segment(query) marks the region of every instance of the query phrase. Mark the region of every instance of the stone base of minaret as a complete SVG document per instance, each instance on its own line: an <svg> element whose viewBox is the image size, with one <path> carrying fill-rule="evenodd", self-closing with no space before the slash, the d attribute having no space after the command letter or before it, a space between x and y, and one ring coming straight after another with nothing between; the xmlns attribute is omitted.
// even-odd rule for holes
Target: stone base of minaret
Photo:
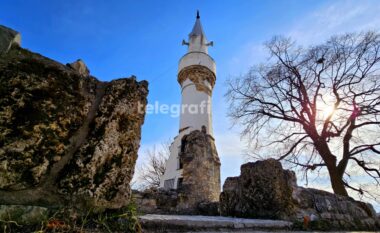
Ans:
<svg viewBox="0 0 380 233"><path fill-rule="evenodd" d="M194 130L184 135L179 145L179 149L178 154L180 162L181 172L181 178L179 178L177 189L168 189L162 188L146 190L142 192L134 191L133 197L136 204L141 212L155 214L189 214L212 215L219 215L219 198L221 190L220 171L220 162L215 145L214 138L206 132L205 126L202 130Z"/></svg>
<svg viewBox="0 0 380 233"><path fill-rule="evenodd" d="M183 169L182 174L182 182L181 187L178 191L180 199L179 198L178 208L183 210L190 209L196 210L203 203L211 203L219 201L220 191L221 186L220 181L220 162L215 145L213 137L205 132L206 130L199 131L198 129L182 137L181 147L179 157Z"/></svg>

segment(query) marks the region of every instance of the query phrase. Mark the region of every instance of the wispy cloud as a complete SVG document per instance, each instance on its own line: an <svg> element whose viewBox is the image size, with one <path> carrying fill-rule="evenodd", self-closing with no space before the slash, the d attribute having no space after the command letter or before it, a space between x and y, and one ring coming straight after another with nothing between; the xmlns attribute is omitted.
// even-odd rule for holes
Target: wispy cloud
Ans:
<svg viewBox="0 0 380 233"><path fill-rule="evenodd" d="M360 1L350 0L339 0L335 1L330 1L325 5L309 13L304 17L291 24L283 21L282 32L274 32L273 36L278 33L292 38L299 44L303 46L322 42L334 35L355 32L359 32L371 30L380 30L380 5L378 0L364 0ZM253 64L264 62L268 55L266 50L263 45L263 41L251 41L238 47L235 54L229 59L228 66L228 72L236 75L243 71L247 71Z"/></svg>
<svg viewBox="0 0 380 233"><path fill-rule="evenodd" d="M357 1L344 1L336 1L313 12L308 16L294 25L293 24L288 32L284 34L291 37L301 44L303 45L308 44L319 43L333 35L351 32L359 32L369 30L380 30L380 5L378 1L369 0Z"/></svg>

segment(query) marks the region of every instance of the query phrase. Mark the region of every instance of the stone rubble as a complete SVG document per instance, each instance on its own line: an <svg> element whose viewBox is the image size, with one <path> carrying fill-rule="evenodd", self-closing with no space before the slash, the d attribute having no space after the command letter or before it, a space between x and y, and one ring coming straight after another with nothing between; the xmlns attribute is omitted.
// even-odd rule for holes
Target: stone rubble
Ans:
<svg viewBox="0 0 380 233"><path fill-rule="evenodd" d="M279 161L272 159L244 164L241 167L241 175L238 177L231 177L226 180L221 195L220 204L221 214L225 216L231 216L251 218L281 219L285 220L303 222L305 217L311 220L310 225L317 229L323 229L327 230L337 229L342 230L346 229L367 230L375 230L380 228L380 221L376 218L376 214L373 208L370 204L354 200L354 199L333 194L325 191L297 186L295 173L291 171L283 169Z"/></svg>

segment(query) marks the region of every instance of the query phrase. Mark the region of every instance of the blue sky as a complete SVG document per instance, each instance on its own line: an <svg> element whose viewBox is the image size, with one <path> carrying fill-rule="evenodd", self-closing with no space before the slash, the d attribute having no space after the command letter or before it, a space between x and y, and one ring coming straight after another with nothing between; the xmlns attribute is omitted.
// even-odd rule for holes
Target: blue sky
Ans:
<svg viewBox="0 0 380 233"><path fill-rule="evenodd" d="M251 65L265 61L266 53L261 44L275 35L290 36L303 45L307 45L321 42L330 36L339 33L360 31L371 29L380 30L380 4L377 0L349 1L308 0L268 1L206 1L202 0L188 1L175 0L145 1L107 0L109 1L81 0L54 1L50 0L31 1L23 0L1 0L0 5L0 23L21 32L23 47L64 63L71 62L79 58L83 59L93 75L104 81L136 75L139 80L148 80L150 92L148 99L150 103L158 102L168 104L180 104L180 90L176 79L178 60L186 51L186 47L181 46L182 39L186 39L194 23L196 10L200 9L201 19L207 37L216 44L208 51L217 63L217 80L213 95L213 109L214 131L218 150L222 163L222 181L228 176L235 176L239 174L240 166L245 160L244 154L245 144L240 138L238 128L231 128L231 123L227 117L227 105L224 96L226 89L225 85L226 79L244 74ZM139 163L143 162L145 149L173 138L178 131L179 119L162 115L147 115L143 129ZM311 185L323 188L329 188L328 182L317 180ZM301 185L305 182L299 181Z"/></svg>

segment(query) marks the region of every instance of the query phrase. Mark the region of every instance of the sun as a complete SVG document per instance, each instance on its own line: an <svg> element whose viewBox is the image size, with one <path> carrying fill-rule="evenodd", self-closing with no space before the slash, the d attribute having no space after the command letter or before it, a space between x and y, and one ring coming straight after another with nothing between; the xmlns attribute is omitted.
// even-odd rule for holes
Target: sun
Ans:
<svg viewBox="0 0 380 233"><path fill-rule="evenodd" d="M334 106L323 106L322 110L321 108L322 113L322 117L325 118L326 118L330 115L336 111L334 110L336 110Z"/></svg>

